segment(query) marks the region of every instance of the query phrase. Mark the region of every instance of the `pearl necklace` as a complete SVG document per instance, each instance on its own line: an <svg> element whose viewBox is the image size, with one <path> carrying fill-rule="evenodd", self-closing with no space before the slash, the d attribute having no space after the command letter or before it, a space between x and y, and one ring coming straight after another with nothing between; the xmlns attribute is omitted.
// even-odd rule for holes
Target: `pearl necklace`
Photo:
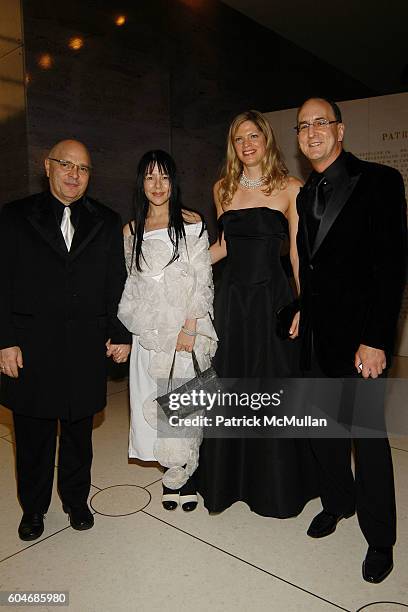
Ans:
<svg viewBox="0 0 408 612"><path fill-rule="evenodd" d="M257 179L249 179L245 174L243 170L239 181L242 186L247 189L256 189L262 186L265 182L264 177L261 177Z"/></svg>

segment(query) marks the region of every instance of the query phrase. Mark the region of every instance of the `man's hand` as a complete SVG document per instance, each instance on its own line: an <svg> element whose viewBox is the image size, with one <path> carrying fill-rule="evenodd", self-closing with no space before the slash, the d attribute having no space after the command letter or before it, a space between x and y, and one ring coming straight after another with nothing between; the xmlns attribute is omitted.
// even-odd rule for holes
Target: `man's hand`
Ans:
<svg viewBox="0 0 408 612"><path fill-rule="evenodd" d="M380 349L378 349L361 344L358 349L355 355L355 366L358 372L362 374L363 378L376 378L381 375L386 366L386 359L384 351Z"/></svg>
<svg viewBox="0 0 408 612"><path fill-rule="evenodd" d="M1 373L14 378L18 378L18 372L19 368L23 368L23 359L21 349L17 346L5 348L0 350L0 369Z"/></svg>
<svg viewBox="0 0 408 612"><path fill-rule="evenodd" d="M299 333L300 312L297 312L294 317L291 326L289 330L289 338L293 340L297 338Z"/></svg>
<svg viewBox="0 0 408 612"><path fill-rule="evenodd" d="M131 350L131 345L127 344L112 344L110 338L106 343L107 352L106 353L107 357L112 357L115 363L125 363L127 360Z"/></svg>

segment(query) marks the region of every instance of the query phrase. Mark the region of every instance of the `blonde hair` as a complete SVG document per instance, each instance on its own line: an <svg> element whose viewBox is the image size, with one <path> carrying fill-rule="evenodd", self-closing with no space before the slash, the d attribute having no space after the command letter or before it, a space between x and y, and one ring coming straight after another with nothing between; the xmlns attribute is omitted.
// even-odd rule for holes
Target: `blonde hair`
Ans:
<svg viewBox="0 0 408 612"><path fill-rule="evenodd" d="M234 145L234 139L239 126L246 121L250 121L254 123L264 136L266 143L266 151L264 159L262 161L262 175L264 178L264 187L262 191L265 195L269 196L273 191L283 189L287 183L288 170L284 162L272 129L268 121L259 111L254 110L250 110L239 114L233 120L230 126L227 141L227 149L226 158L218 188L218 194L219 200L223 209L231 204L232 199L237 189L243 166L236 153Z"/></svg>

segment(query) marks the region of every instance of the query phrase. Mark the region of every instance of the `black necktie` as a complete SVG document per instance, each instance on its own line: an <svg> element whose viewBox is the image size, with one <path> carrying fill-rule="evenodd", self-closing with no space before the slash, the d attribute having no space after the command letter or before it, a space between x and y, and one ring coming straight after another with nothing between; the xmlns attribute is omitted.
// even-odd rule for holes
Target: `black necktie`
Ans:
<svg viewBox="0 0 408 612"><path fill-rule="evenodd" d="M326 183L326 178L323 176L317 176L311 186L308 199L308 204L306 210L306 219L308 235L308 239L310 247L313 248L315 240L326 205L325 198L323 191L323 183Z"/></svg>
<svg viewBox="0 0 408 612"><path fill-rule="evenodd" d="M323 189L323 184L324 186L326 179L324 175L316 182L314 190L312 206L311 208L312 216L316 219L320 220L323 215L325 211L326 204L325 197Z"/></svg>

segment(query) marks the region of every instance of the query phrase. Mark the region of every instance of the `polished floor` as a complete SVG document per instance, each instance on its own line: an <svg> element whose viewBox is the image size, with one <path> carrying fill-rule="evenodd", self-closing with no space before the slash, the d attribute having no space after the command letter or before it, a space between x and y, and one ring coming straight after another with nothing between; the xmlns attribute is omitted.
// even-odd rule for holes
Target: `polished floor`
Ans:
<svg viewBox="0 0 408 612"><path fill-rule="evenodd" d="M109 402L104 415L96 419L94 433L94 457L90 503L95 513L95 526L91 531L79 532L70 528L56 493L46 518L44 535L34 543L22 542L16 534L21 512L16 497L14 466L14 450L11 416L8 410L0 407L0 591L69 591L69 610L75 612L226 611L319 612L336 610L378 612L408 612L408 439L401 437L392 439L398 506L398 542L395 548L395 570L381 585L366 584L361 577L361 563L367 550L355 517L340 523L335 534L322 540L311 540L305 533L310 520L320 508L318 500L311 501L299 517L285 520L265 518L253 514L244 503L238 503L219 515L210 516L202 505L192 514L163 511L160 501L160 472L154 464L147 466L129 462L127 457L128 409L126 381L109 382ZM408 359L399 358L395 375L408 377ZM56 609L51 606L38 606L37 611ZM21 609L5 605L4 610Z"/></svg>

